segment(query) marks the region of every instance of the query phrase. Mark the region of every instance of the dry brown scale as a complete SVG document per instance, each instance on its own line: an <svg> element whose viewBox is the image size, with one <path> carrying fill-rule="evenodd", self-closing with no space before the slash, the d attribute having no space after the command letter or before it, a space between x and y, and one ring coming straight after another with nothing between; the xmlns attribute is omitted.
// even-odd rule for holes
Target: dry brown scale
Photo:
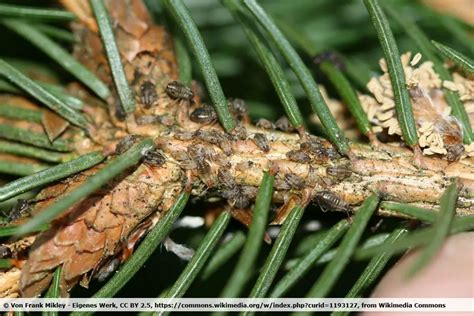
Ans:
<svg viewBox="0 0 474 316"><path fill-rule="evenodd" d="M66 132L77 155L100 149L111 157L123 152L142 137L152 137L157 149L145 157L142 161L96 193L74 206L54 222L52 228L37 236L21 268L21 274L7 271L0 275L0 282L11 282L11 288L1 292L8 296L20 288L22 296L38 296L48 287L55 268L62 265L61 286L63 297L77 282L86 287L92 277L103 279L131 254L135 245L172 205L183 190L190 190L192 195L205 199L216 196L228 204L234 217L248 226L251 220L250 207L256 196L264 171L271 171L276 177L273 203L281 207L271 222L280 225L295 205L316 202L323 210L352 211L374 192L380 192L386 200L415 204L430 208L436 207L445 188L456 177L459 185L458 213L463 214L474 214L474 166L469 159L449 164L446 160L427 158L424 162L428 169L422 170L413 163L413 154L410 150L396 146L380 145L376 150L367 145L351 145L351 158L342 157L327 140L309 135L288 132L293 129L286 119L279 120L275 125L281 131L273 130L273 123L260 121L259 127L252 125L242 101L231 100L233 113L240 126L231 133L225 133L218 123L213 109L203 104L197 94L177 81L177 66L169 35L162 27L154 25L140 0L121 6L111 5L112 1L107 1L126 74L137 96L138 105L135 112L123 118L117 117L117 98L111 98L107 106L95 106L98 102L84 91L79 92L89 101L84 110L94 127L89 131L90 137L71 126ZM73 26L80 44L75 47L76 56L113 88L109 67L86 1L64 1L82 20ZM43 189L30 212L36 214L76 188L106 164L102 164ZM381 209L381 214L391 214Z"/></svg>

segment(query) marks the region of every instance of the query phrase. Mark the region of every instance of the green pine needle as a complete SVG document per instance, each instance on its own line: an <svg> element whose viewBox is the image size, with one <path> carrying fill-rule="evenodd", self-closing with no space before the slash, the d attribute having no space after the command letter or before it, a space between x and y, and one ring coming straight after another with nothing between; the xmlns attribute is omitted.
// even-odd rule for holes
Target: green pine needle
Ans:
<svg viewBox="0 0 474 316"><path fill-rule="evenodd" d="M429 263L430 261L438 252L449 233L451 224L453 220L456 209L456 206L458 194L456 183L454 182L446 189L441 198L440 207L440 211L433 225L435 231L430 242L420 255L418 259L409 270L407 276L411 277Z"/></svg>
<svg viewBox="0 0 474 316"><path fill-rule="evenodd" d="M223 297L239 297L243 290L250 276L249 271L253 270L256 261L262 245L267 224L269 210L273 194L273 185L275 177L267 172L265 171L261 184L260 184L253 211L253 217L249 229L248 237L242 252L232 274L226 282L220 296Z"/></svg>
<svg viewBox="0 0 474 316"><path fill-rule="evenodd" d="M229 212L223 212L215 221L210 229L200 244L193 257L173 285L169 291L166 291L165 298L179 298L183 296L201 271L208 258L230 222L231 216ZM166 313L158 313L158 315L168 314Z"/></svg>
<svg viewBox="0 0 474 316"><path fill-rule="evenodd" d="M27 176L49 168L51 165L37 163L33 163L27 162L29 163L16 162L12 160L0 159L0 173L13 175L18 176Z"/></svg>
<svg viewBox="0 0 474 316"><path fill-rule="evenodd" d="M262 8L257 4L255 0L243 0L244 3L263 29L265 29L267 35L272 42L276 46L298 78L309 99L313 110L318 116L329 138L343 155L349 150L348 142L343 133L338 126L322 96L315 81L312 76L308 68L306 67L298 54L275 24Z"/></svg>
<svg viewBox="0 0 474 316"><path fill-rule="evenodd" d="M242 231L238 231L233 234L231 238L222 245L220 247L209 261L206 266L203 270L201 274L201 280L207 280L211 276L233 257L243 246L245 244L246 236Z"/></svg>
<svg viewBox="0 0 474 316"><path fill-rule="evenodd" d="M358 128L366 136L371 130L371 125L364 110L363 109L356 92L341 70L336 67L333 63L327 61L322 63L320 67L334 86L356 121ZM314 56L321 52L312 41L303 34L295 29L291 26L281 21L278 21L278 25L291 41L298 45L302 49L310 56ZM365 81L364 85L368 82L369 81Z"/></svg>
<svg viewBox="0 0 474 316"><path fill-rule="evenodd" d="M270 252L267 258L256 282L249 296L253 298L258 297L262 298L265 297L270 288L270 287L278 272L287 252L303 214L305 208L301 206L295 206L293 209L285 220ZM245 315L249 315L254 313L246 312Z"/></svg>
<svg viewBox="0 0 474 316"><path fill-rule="evenodd" d="M25 145L19 143L4 141L0 140L0 152L12 154L22 156L39 159L47 162L58 163L64 162L68 161L73 158L74 154L63 154L43 149L36 147Z"/></svg>
<svg viewBox="0 0 474 316"><path fill-rule="evenodd" d="M412 217L418 220L429 222L433 222L436 218L436 214L434 210L430 210L408 204L391 202L382 202L380 208L398 212L399 213Z"/></svg>
<svg viewBox="0 0 474 316"><path fill-rule="evenodd" d="M27 7L12 5L0 4L0 17L12 17L30 19L49 21L68 21L73 20L76 18L74 14L70 12L61 10L44 9Z"/></svg>
<svg viewBox="0 0 474 316"><path fill-rule="evenodd" d="M338 241L350 226L348 220L342 220L331 228L313 245L312 249L295 264L291 269L275 286L269 297L281 297L287 293L309 270L320 257L334 244Z"/></svg>
<svg viewBox="0 0 474 316"><path fill-rule="evenodd" d="M191 86L192 82L192 66L191 59L187 50L184 43L183 39L179 35L175 35L174 40L174 45L178 67L179 76L180 80L183 84L187 86Z"/></svg>
<svg viewBox="0 0 474 316"><path fill-rule="evenodd" d="M76 159L39 172L35 174L16 180L0 187L0 201L4 201L10 198L31 190L64 178L76 173L90 168L104 160L104 156L99 152L94 152L82 156Z"/></svg>
<svg viewBox="0 0 474 316"><path fill-rule="evenodd" d="M135 100L133 92L128 83L121 60L111 23L106 9L103 0L90 0L89 2L96 19L102 41L109 63L116 89L124 111L127 113L132 113L135 109Z"/></svg>
<svg viewBox="0 0 474 316"><path fill-rule="evenodd" d="M215 70L206 47L197 27L190 15L187 9L184 5L181 0L177 0L173 1L169 0L163 0L164 5L180 27L188 42L199 66L208 90L210 97L212 101L220 122L224 129L228 132L235 128L235 123L229 108Z"/></svg>
<svg viewBox="0 0 474 316"><path fill-rule="evenodd" d="M264 40L256 33L256 27L248 17L244 15L241 8L235 0L224 0L223 3L240 23L246 34L248 39L255 51L270 79L278 95L290 122L296 128L304 127L304 122L303 117L300 111L294 95L291 90L291 86L286 77L284 71L271 51L266 45Z"/></svg>
<svg viewBox="0 0 474 316"><path fill-rule="evenodd" d="M378 278L387 264L391 257L388 253L382 253L372 258L362 273L352 287L345 297L348 298L357 298L363 295L365 290L369 288ZM394 242L406 234L406 230L402 228L394 230L387 239L387 243L390 244ZM349 312L343 311L339 312L335 311L336 312L331 313L331 316L344 316L349 314Z"/></svg>
<svg viewBox="0 0 474 316"><path fill-rule="evenodd" d="M63 152L67 152L71 151L68 141L60 138L50 142L49 138L43 133L38 133L30 131L30 130L17 127L7 124L0 124L0 134L2 138L14 141L17 141L28 144L51 150Z"/></svg>
<svg viewBox="0 0 474 316"><path fill-rule="evenodd" d="M474 60L455 50L449 47L437 42L433 40L431 42L438 50L443 56L447 58L452 60L455 64L467 71L468 73L473 74L474 74Z"/></svg>
<svg viewBox="0 0 474 316"><path fill-rule="evenodd" d="M405 142L410 146L415 146L418 142L417 130L410 98L406 85L404 70L402 66L399 51L388 21L377 0L363 0L366 6L376 31L383 50L391 82L394 95L396 112Z"/></svg>
<svg viewBox="0 0 474 316"><path fill-rule="evenodd" d="M326 267L318 279L313 287L305 297L326 297L340 276L341 273L348 263L372 215L377 208L379 202L379 198L375 193L365 200L361 207L355 212L352 227L349 229L341 243L334 258Z"/></svg>
<svg viewBox="0 0 474 316"><path fill-rule="evenodd" d="M66 70L74 76L81 82L105 101L110 96L110 92L107 86L94 74L61 47L41 32L33 25L33 26L21 21L12 19L6 19L1 21L1 22L11 30L15 32L30 42L63 67Z"/></svg>
<svg viewBox="0 0 474 316"><path fill-rule="evenodd" d="M61 100L52 94L2 59L0 59L0 74L18 86L32 96L47 106L61 116L73 124L86 129L89 124L85 117L71 108Z"/></svg>
<svg viewBox="0 0 474 316"><path fill-rule="evenodd" d="M4 104L0 104L0 116L11 119L16 120L24 120L37 123L41 123L43 115L41 111L32 109L22 108L14 105Z"/></svg>

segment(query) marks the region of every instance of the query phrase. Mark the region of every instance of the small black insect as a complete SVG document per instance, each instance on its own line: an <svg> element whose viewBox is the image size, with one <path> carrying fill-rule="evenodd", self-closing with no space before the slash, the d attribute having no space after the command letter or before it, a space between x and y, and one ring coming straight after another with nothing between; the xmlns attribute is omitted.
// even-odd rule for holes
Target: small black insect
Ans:
<svg viewBox="0 0 474 316"><path fill-rule="evenodd" d="M101 282L105 281L108 277L112 275L112 273L116 271L120 265L120 263L121 263L119 258L113 258L113 259L109 261L101 267L100 267L98 271L95 272L94 277L95 278L100 282Z"/></svg>
<svg viewBox="0 0 474 316"><path fill-rule="evenodd" d="M196 123L205 124L210 124L216 121L217 117L217 115L213 108L209 106L205 105L194 110L190 115L190 120Z"/></svg>
<svg viewBox="0 0 474 316"><path fill-rule="evenodd" d="M247 139L247 131L245 127L243 126L237 126L231 132L231 134L234 140L243 140Z"/></svg>
<svg viewBox="0 0 474 316"><path fill-rule="evenodd" d="M258 120L255 125L256 125L256 127L264 129L274 129L274 124L270 121L266 119L262 118Z"/></svg>
<svg viewBox="0 0 474 316"><path fill-rule="evenodd" d="M141 102L144 104L145 108L150 108L158 100L158 96L156 92L156 88L154 84L150 81L145 81L140 87L140 94Z"/></svg>
<svg viewBox="0 0 474 316"><path fill-rule="evenodd" d="M5 245L0 245L0 258L7 258L11 256L12 254L12 252L10 248Z"/></svg>
<svg viewBox="0 0 474 316"><path fill-rule="evenodd" d="M234 178L230 172L226 167L220 167L218 170L218 179L221 184L224 188L232 188L236 186L236 183Z"/></svg>
<svg viewBox="0 0 474 316"><path fill-rule="evenodd" d="M344 70L345 68L345 64L341 57L335 52L333 51L323 51L323 52L317 55L313 58L313 62L318 65L324 63L322 62L328 61L332 63L336 68L340 70Z"/></svg>
<svg viewBox="0 0 474 316"><path fill-rule="evenodd" d="M320 161L324 161L331 157L331 152L330 154L329 149L324 146L319 140L315 138L312 138L308 141L304 142L300 144L300 149L305 152L313 155L316 160Z"/></svg>
<svg viewBox="0 0 474 316"><path fill-rule="evenodd" d="M245 101L241 99L235 98L237 99L230 99L228 102L230 106L231 111L239 122L241 120L246 116L247 112L247 109Z"/></svg>
<svg viewBox="0 0 474 316"><path fill-rule="evenodd" d="M230 205L238 209L243 209L247 208L250 204L250 200L244 189L239 185L238 185L222 190L222 196L227 199Z"/></svg>
<svg viewBox="0 0 474 316"><path fill-rule="evenodd" d="M330 191L320 191L315 195L315 199L317 203L323 212L325 212L329 210L350 212L351 211L351 207L337 195L333 193Z"/></svg>
<svg viewBox="0 0 474 316"><path fill-rule="evenodd" d="M302 178L292 173L287 173L284 178L284 182L286 186L285 189L293 189L300 190L304 188L305 186L305 180Z"/></svg>
<svg viewBox="0 0 474 316"><path fill-rule="evenodd" d="M189 157L193 160L199 173L202 175L206 175L210 172L211 168L208 162L207 161L209 155L208 154L205 148L201 146L190 146L187 148Z"/></svg>
<svg viewBox="0 0 474 316"><path fill-rule="evenodd" d="M217 131L215 130L199 130L195 132L195 137L206 142L219 146L226 155L229 156L232 154L232 148L230 140L228 135Z"/></svg>
<svg viewBox="0 0 474 316"><path fill-rule="evenodd" d="M115 150L115 154L118 155L122 154L132 147L133 145L139 141L142 137L138 135L127 135L127 136L121 139L116 146Z"/></svg>
<svg viewBox="0 0 474 316"><path fill-rule="evenodd" d="M352 174L352 170L350 165L348 164L341 164L343 165L338 165L328 166L326 169L326 174L333 177L338 180L340 181L345 179L351 176Z"/></svg>
<svg viewBox="0 0 474 316"><path fill-rule="evenodd" d="M194 94L192 90L178 81L174 81L169 83L166 87L166 92L171 98L175 99L192 101L194 97Z"/></svg>
<svg viewBox="0 0 474 316"><path fill-rule="evenodd" d="M275 123L275 127L280 130L284 132L291 132L295 130L294 128L286 116L281 116Z"/></svg>
<svg viewBox="0 0 474 316"><path fill-rule="evenodd" d="M9 214L7 218L8 222L11 222L16 220L24 216L24 215L30 213L28 212L32 202L28 200L22 199L18 199L16 204L13 208Z"/></svg>
<svg viewBox="0 0 474 316"><path fill-rule="evenodd" d="M143 125L152 124L161 123L161 117L157 115L145 115L136 118L136 123L139 125Z"/></svg>
<svg viewBox="0 0 474 316"><path fill-rule="evenodd" d="M301 150L292 150L286 153L286 157L292 161L300 163L307 163L311 161L311 157L303 151Z"/></svg>
<svg viewBox="0 0 474 316"><path fill-rule="evenodd" d="M447 155L446 157L449 163L450 162L458 161L465 151L465 148L463 144L459 144L447 145L445 143L445 147L447 151Z"/></svg>
<svg viewBox="0 0 474 316"><path fill-rule="evenodd" d="M166 162L166 158L165 157L159 150L153 149L148 151L147 151L145 155L144 156L144 161L148 164L156 166L160 166L164 164Z"/></svg>
<svg viewBox="0 0 474 316"><path fill-rule="evenodd" d="M253 140L256 145L264 152L266 152L270 151L270 147L267 139L265 135L261 133L255 133L254 136Z"/></svg>

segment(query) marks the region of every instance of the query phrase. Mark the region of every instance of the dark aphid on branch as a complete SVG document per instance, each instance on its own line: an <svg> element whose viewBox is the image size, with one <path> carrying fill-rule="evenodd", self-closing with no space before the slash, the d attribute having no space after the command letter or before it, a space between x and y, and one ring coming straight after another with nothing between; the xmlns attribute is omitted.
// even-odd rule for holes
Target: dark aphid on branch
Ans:
<svg viewBox="0 0 474 316"><path fill-rule="evenodd" d="M304 142L300 144L300 150L301 150L306 153L310 154L314 156L316 160L320 161L324 161L331 157L338 154L336 153L338 152L333 153L330 149L325 147L320 141L314 138L312 138L308 141Z"/></svg>
<svg viewBox="0 0 474 316"><path fill-rule="evenodd" d="M454 162L459 160L464 153L465 152L465 148L463 144L462 143L454 144L447 144L447 140L446 142L447 137L446 136L444 140L445 142L445 147L447 151L447 155L446 157L449 163L450 162Z"/></svg>
<svg viewBox="0 0 474 316"><path fill-rule="evenodd" d="M203 175L207 175L210 172L211 168L207 160L209 158L205 148L201 146L190 146L186 149L188 149L188 153L190 158L195 162L197 170L198 170L199 174Z"/></svg>
<svg viewBox="0 0 474 316"><path fill-rule="evenodd" d="M155 149L150 149L144 156L144 162L150 165L156 166L160 166L164 164L166 162L166 158L165 157L159 150Z"/></svg>
<svg viewBox="0 0 474 316"><path fill-rule="evenodd" d="M199 130L195 132L195 136L196 138L215 145L219 146L225 154L226 155L228 156L232 154L232 148L230 140L227 134L225 134L215 130Z"/></svg>
<svg viewBox="0 0 474 316"><path fill-rule="evenodd" d="M158 96L156 92L156 86L150 81L145 81L140 87L140 97L141 101L145 107L145 108L149 108L154 105L157 101L158 100Z"/></svg>
<svg viewBox="0 0 474 316"><path fill-rule="evenodd" d="M240 121L244 119L247 114L247 109L245 101L242 99L236 98L234 99L229 99L228 103L232 112L238 121Z"/></svg>
<svg viewBox="0 0 474 316"><path fill-rule="evenodd" d="M286 189L289 190L291 189L300 190L304 188L305 186L305 180L299 176L296 175L292 173L286 173L284 177L284 182L286 186L285 190Z"/></svg>
<svg viewBox="0 0 474 316"><path fill-rule="evenodd" d="M247 139L247 135L248 136L246 128L243 126L237 126L231 132L231 136L232 136L234 140L243 140Z"/></svg>
<svg viewBox="0 0 474 316"><path fill-rule="evenodd" d="M94 273L94 278L101 282L105 281L107 279L117 270L121 263L121 260L118 258L114 258L110 260L107 263L100 267L98 271Z"/></svg>
<svg viewBox="0 0 474 316"><path fill-rule="evenodd" d="M169 96L173 99L185 100L192 101L194 97L194 94L192 90L178 81L173 81L169 83L168 83L165 90L168 95Z"/></svg>
<svg viewBox="0 0 474 316"><path fill-rule="evenodd" d="M115 150L115 154L118 155L122 154L132 147L137 142L143 138L139 135L135 135L131 134L133 135L128 135L120 140L116 146Z"/></svg>
<svg viewBox="0 0 474 316"><path fill-rule="evenodd" d="M300 163L308 163L311 161L311 157L308 154L301 150L291 150L286 153L286 156L289 160Z"/></svg>
<svg viewBox="0 0 474 316"><path fill-rule="evenodd" d="M286 116L281 116L275 123L275 127L279 130L283 131L284 132L293 132L295 129Z"/></svg>
<svg viewBox="0 0 474 316"><path fill-rule="evenodd" d="M274 124L270 121L266 119L262 118L258 120L257 119L256 124L255 122L256 127L264 129L273 129L275 128Z"/></svg>
<svg viewBox="0 0 474 316"><path fill-rule="evenodd" d="M352 207L348 204L337 195L330 191L320 191L320 192L316 193L315 198L316 202L323 212L330 211L339 211L350 212Z"/></svg>
<svg viewBox="0 0 474 316"><path fill-rule="evenodd" d="M205 125L213 123L217 120L217 115L214 109L208 105L204 105L204 106L198 108L193 111L190 115L190 120L196 123L205 124Z"/></svg>
<svg viewBox="0 0 474 316"><path fill-rule="evenodd" d="M240 185L237 185L232 187L222 190L222 196L226 199L227 199L230 205L238 209L243 209L247 208L250 204L250 199L249 197Z"/></svg>
<svg viewBox="0 0 474 316"><path fill-rule="evenodd" d="M260 133L255 133L254 136L253 140L256 145L264 152L266 152L270 151L270 148L269 143L267 138L264 134Z"/></svg>
<svg viewBox="0 0 474 316"><path fill-rule="evenodd" d="M136 123L139 125L143 125L152 124L161 123L161 117L157 115L145 115L136 118Z"/></svg>
<svg viewBox="0 0 474 316"><path fill-rule="evenodd" d="M12 253L11 249L6 245L0 245L0 258L6 258L11 257Z"/></svg>
<svg viewBox="0 0 474 316"><path fill-rule="evenodd" d="M19 199L18 198L17 203L9 213L7 218L8 222L11 222L16 220L24 216L24 215L29 213L29 210L32 203L32 201L24 199Z"/></svg>
<svg viewBox="0 0 474 316"><path fill-rule="evenodd" d="M350 164L343 164L341 165L336 165L328 166L326 169L326 174L340 181L345 179L351 176L352 174L352 170Z"/></svg>
<svg viewBox="0 0 474 316"><path fill-rule="evenodd" d="M333 51L324 51L319 54L313 57L313 62L317 65L319 65L326 61L331 62L336 68L340 70L344 70L345 68L345 64L341 57L335 52Z"/></svg>
<svg viewBox="0 0 474 316"><path fill-rule="evenodd" d="M232 188L236 186L236 183L234 178L230 172L226 167L220 167L218 170L218 178L219 182L223 187L228 188Z"/></svg>

